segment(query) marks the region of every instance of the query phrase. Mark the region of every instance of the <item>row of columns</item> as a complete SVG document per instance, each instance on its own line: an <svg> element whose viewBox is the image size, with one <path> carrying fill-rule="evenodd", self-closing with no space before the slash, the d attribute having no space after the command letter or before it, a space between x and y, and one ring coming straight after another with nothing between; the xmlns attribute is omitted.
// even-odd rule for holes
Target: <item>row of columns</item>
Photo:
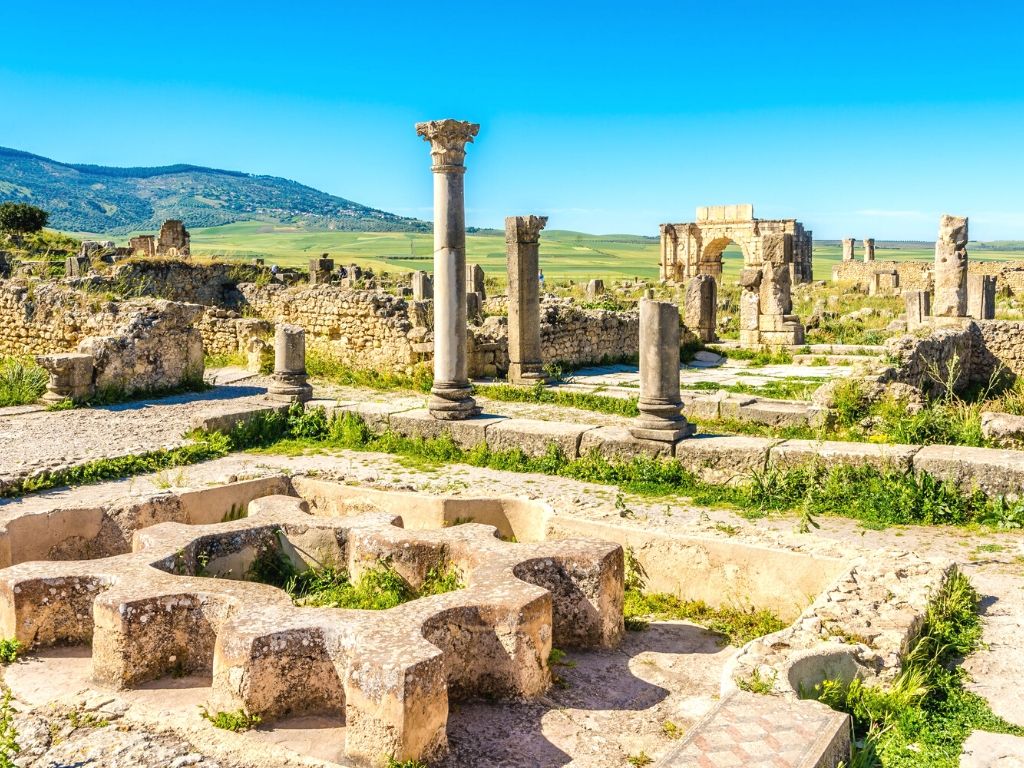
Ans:
<svg viewBox="0 0 1024 768"><path fill-rule="evenodd" d="M466 145L472 142L480 126L455 119L417 123L416 132L430 143L434 184L434 271L432 280L423 272L413 276L413 291L423 297L434 294L434 382L427 408L435 419L460 420L478 415L481 410L471 395L466 356L467 331L466 246L464 184ZM640 301L640 415L629 429L634 438L672 443L695 432L682 413L679 373L680 317L676 304L646 298ZM513 383L528 384L543 381L540 332L539 239L548 217L530 215L506 217L505 226L509 291L509 378ZM279 399L304 402L312 398L305 365L305 333L301 326L281 324L276 327L274 373L267 393ZM697 279L691 287L700 304L714 306L714 280ZM713 308L710 317L700 317L695 324L713 335Z"/></svg>
<svg viewBox="0 0 1024 768"><path fill-rule="evenodd" d="M855 238L844 238L842 241L842 261L851 261L855 260L855 255L854 251L855 245ZM875 238L864 238L863 243L864 253L863 258L864 262L873 262L875 259Z"/></svg>

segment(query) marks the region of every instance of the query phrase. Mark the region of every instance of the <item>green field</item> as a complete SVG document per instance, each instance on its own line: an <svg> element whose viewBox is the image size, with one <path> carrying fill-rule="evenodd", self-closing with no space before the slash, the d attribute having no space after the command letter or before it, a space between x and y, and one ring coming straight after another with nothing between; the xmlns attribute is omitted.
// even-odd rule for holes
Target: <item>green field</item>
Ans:
<svg viewBox="0 0 1024 768"><path fill-rule="evenodd" d="M284 225L255 222L245 222L191 231L193 255L229 259L248 259L259 257L283 267L306 267L309 259L327 252L338 264L353 263L379 271L432 270L432 236L424 233L359 233L328 231L310 231ZM613 280L637 277L651 279L658 278L659 238L633 235L594 235L562 230L543 231L541 242L541 267L549 281L584 280L595 277ZM479 263L490 277L500 279L505 275L505 246L503 234L475 234L467 237L467 258L470 263ZM842 259L839 245L821 245L814 248L815 278L829 280L832 265ZM876 259L929 260L934 256L930 247L876 248ZM1006 250L990 248L970 250L971 258L977 260L1024 260L1024 250L1014 250L1008 242ZM743 264L739 248L731 245L724 253L724 272L727 280L736 278Z"/></svg>

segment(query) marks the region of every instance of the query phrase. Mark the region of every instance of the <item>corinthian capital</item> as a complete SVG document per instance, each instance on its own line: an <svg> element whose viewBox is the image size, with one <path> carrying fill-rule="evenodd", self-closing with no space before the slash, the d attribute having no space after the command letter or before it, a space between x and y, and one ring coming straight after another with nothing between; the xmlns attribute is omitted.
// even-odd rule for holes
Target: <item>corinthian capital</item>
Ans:
<svg viewBox="0 0 1024 768"><path fill-rule="evenodd" d="M539 241L540 232L546 225L548 218L544 216L527 215L529 216L513 216L505 218L505 228L506 242L515 242L534 243Z"/></svg>
<svg viewBox="0 0 1024 768"><path fill-rule="evenodd" d="M433 172L464 172L465 145L473 141L479 130L479 124L449 119L416 123L416 133L431 143L432 168Z"/></svg>

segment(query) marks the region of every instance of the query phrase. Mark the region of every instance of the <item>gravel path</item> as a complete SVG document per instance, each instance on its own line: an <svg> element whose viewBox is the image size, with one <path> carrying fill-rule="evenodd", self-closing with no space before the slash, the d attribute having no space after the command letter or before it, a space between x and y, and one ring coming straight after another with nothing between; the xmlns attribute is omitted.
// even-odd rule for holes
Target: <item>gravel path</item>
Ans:
<svg viewBox="0 0 1024 768"><path fill-rule="evenodd" d="M0 485L6 479L32 476L41 471L66 467L94 460L178 447L188 442L184 436L197 416L212 413L227 406L234 407L243 403L261 401L266 389L258 383L246 383L219 387L207 391L109 406L58 411L37 410L0 416Z"/></svg>

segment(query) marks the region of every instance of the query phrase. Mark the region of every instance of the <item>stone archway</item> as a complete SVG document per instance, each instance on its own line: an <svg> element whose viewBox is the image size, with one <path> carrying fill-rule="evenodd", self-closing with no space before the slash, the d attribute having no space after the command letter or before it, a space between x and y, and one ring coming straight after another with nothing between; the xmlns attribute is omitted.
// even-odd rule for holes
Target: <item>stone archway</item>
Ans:
<svg viewBox="0 0 1024 768"><path fill-rule="evenodd" d="M663 282L681 282L700 274L710 274L720 281L722 272L722 253L729 243L735 243L742 250L745 268L758 268L767 260L790 264L793 282L808 282L814 278L811 257L813 240L811 232L795 219L762 220L754 218L752 204L704 207L697 208L696 222L661 225L661 264L660 277ZM766 254L766 237L771 244L767 248L770 253Z"/></svg>

